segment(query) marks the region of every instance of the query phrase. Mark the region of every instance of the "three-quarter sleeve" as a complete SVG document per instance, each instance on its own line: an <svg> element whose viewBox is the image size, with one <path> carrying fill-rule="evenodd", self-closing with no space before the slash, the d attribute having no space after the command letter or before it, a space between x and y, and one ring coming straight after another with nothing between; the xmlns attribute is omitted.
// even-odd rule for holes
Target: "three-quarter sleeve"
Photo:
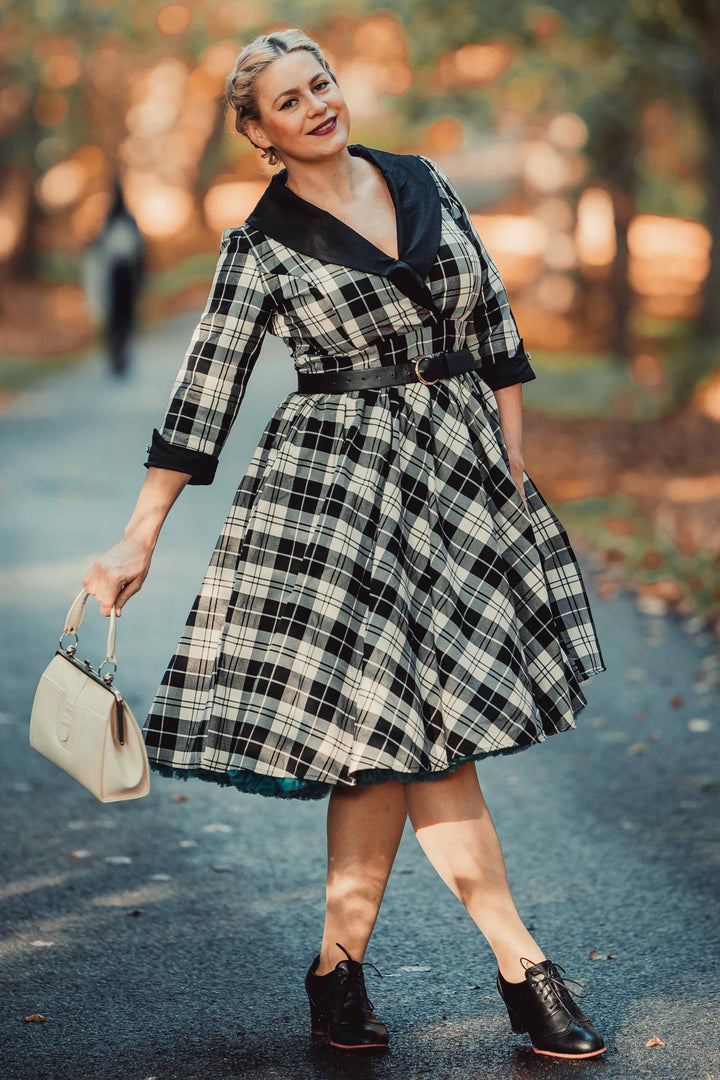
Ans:
<svg viewBox="0 0 720 1080"><path fill-rule="evenodd" d="M538 377L530 364L531 354L524 348L501 276L456 189L443 169L430 159L420 155L436 176L441 188L453 207L454 215L473 242L480 256L482 271L480 299L467 320L465 345L482 358L481 376L493 390L514 384L532 381Z"/></svg>
<svg viewBox="0 0 720 1080"><path fill-rule="evenodd" d="M219 257L205 309L194 331L170 393L161 427L153 429L151 444L145 445L149 456L143 465L190 473L189 484L212 484L219 456L235 420L271 317L272 305L248 237L241 228L225 230L222 234Z"/></svg>

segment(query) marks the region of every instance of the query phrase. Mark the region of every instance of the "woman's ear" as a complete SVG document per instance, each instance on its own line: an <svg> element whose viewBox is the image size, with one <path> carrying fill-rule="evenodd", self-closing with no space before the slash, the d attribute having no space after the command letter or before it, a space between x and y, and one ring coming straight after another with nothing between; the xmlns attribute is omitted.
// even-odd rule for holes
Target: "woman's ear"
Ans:
<svg viewBox="0 0 720 1080"><path fill-rule="evenodd" d="M246 133L253 144L262 149L269 149L272 144L263 131L262 127L256 121L248 121L246 124Z"/></svg>

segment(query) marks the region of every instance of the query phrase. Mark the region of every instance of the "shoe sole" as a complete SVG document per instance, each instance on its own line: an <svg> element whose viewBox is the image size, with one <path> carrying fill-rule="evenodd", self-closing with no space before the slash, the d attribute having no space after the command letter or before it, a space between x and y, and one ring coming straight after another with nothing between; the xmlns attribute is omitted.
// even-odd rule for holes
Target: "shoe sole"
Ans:
<svg viewBox="0 0 720 1080"><path fill-rule="evenodd" d="M327 1031L321 1031L311 1030L311 1035L325 1040L327 1044L338 1048L347 1049L365 1049L374 1048L389 1049L388 1043L352 1044L342 1044L332 1041L329 1037Z"/></svg>
<svg viewBox="0 0 720 1080"><path fill-rule="evenodd" d="M371 1044L340 1044L329 1040L328 1045L344 1049L381 1049L385 1050L389 1049L388 1044L383 1043Z"/></svg>
<svg viewBox="0 0 720 1080"><path fill-rule="evenodd" d="M580 1054L572 1054L560 1053L547 1050L541 1050L533 1046L533 1049L535 1053L567 1059L576 1059L587 1058L593 1056L597 1056L606 1052L607 1047L604 1047L598 1050Z"/></svg>

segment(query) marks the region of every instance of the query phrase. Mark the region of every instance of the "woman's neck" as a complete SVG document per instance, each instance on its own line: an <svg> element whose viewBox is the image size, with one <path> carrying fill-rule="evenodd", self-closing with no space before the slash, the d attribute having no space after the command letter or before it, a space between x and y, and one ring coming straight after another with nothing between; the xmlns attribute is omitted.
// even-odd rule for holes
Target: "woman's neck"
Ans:
<svg viewBox="0 0 720 1080"><path fill-rule="evenodd" d="M320 206L350 204L356 200L361 193L367 179L366 164L363 160L351 155L346 147L328 159L310 163L297 160L285 162L287 173L286 187L305 200Z"/></svg>

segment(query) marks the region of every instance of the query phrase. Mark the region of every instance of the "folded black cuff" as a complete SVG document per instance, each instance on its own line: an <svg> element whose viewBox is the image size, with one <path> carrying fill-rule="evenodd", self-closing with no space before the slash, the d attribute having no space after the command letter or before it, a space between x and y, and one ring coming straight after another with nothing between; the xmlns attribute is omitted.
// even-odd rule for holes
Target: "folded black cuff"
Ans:
<svg viewBox="0 0 720 1080"><path fill-rule="evenodd" d="M191 450L173 445L154 427L150 446L147 443L148 457L143 467L155 467L190 474L188 485L211 485L214 479L219 459L211 454Z"/></svg>
<svg viewBox="0 0 720 1080"><path fill-rule="evenodd" d="M491 364L483 365L480 372L482 377L493 390L520 383L528 382L536 379L537 375L529 363L532 354L524 349L522 339L520 339L520 345L514 356L497 365Z"/></svg>

